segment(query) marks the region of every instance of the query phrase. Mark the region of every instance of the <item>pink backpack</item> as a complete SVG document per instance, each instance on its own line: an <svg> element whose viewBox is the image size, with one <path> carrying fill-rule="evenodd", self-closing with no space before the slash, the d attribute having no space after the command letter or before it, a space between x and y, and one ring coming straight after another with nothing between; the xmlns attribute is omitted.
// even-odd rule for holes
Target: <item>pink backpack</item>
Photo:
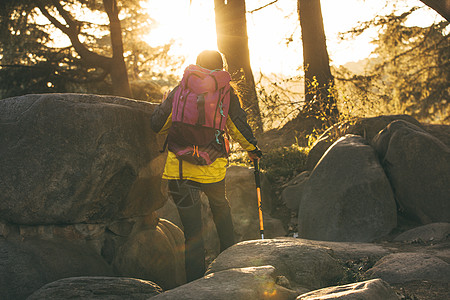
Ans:
<svg viewBox="0 0 450 300"><path fill-rule="evenodd" d="M194 65L190 65L185 71L182 79L174 95L172 110L172 125L169 131L168 138L168 148L171 152L175 153L178 158L198 165L210 165L217 157L226 157L228 149L223 134L225 129L230 103L230 82L231 78L228 72L220 70L210 70Z"/></svg>

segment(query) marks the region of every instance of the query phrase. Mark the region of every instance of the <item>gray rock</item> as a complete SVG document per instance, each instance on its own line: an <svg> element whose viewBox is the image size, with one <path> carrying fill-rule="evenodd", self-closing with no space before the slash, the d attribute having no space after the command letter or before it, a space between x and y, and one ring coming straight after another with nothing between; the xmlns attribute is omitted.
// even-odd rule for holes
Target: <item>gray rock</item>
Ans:
<svg viewBox="0 0 450 300"><path fill-rule="evenodd" d="M108 224L107 229L109 230L116 235L124 237L126 237L130 235L132 231L135 224L134 220L129 220L125 219L123 220L119 220Z"/></svg>
<svg viewBox="0 0 450 300"><path fill-rule="evenodd" d="M240 166L228 166L226 176L227 198L229 198L230 204L235 207L242 206L242 202L247 202L247 205L257 206L256 189L254 173L254 169ZM272 209L272 192L270 183L262 173L261 176L261 192L263 208L265 212L270 213Z"/></svg>
<svg viewBox="0 0 450 300"><path fill-rule="evenodd" d="M385 256L393 252L379 244L372 243L350 242L343 242L321 241L310 240L302 239L298 239L304 243L324 247L322 248L328 249L333 258L335 258L341 261L356 261L364 259L368 259L374 261L376 261Z"/></svg>
<svg viewBox="0 0 450 300"><path fill-rule="evenodd" d="M331 127L320 136L310 151L308 156L306 166L307 170L312 171L328 148L332 145L334 141L347 134L352 134L361 136L369 142L382 130L390 123L396 120L405 120L420 127L422 125L415 119L408 115L383 115L381 116L357 119L352 125L344 124L337 124Z"/></svg>
<svg viewBox="0 0 450 300"><path fill-rule="evenodd" d="M267 299L282 300L295 299L298 293L294 291L279 285L276 282L276 272L273 266L258 266L260 267L235 268L210 274L202 278L153 297L152 299L171 299L175 300L182 299L208 300L213 299L218 300L241 299Z"/></svg>
<svg viewBox="0 0 450 300"><path fill-rule="evenodd" d="M420 280L442 282L450 282L450 265L441 259L431 255L423 253L404 252L402 253L396 253L385 256L380 260L370 269L366 273L371 278L381 278L390 284L403 283Z"/></svg>
<svg viewBox="0 0 450 300"><path fill-rule="evenodd" d="M314 143L313 147L309 151L306 163L306 170L311 171L312 171L324 154L333 143L334 143L335 139L334 137L328 135L327 131Z"/></svg>
<svg viewBox="0 0 450 300"><path fill-rule="evenodd" d="M288 238L282 238L278 239L271 239L248 241L239 243L229 248L223 252L212 262L207 271L206 274L216 273L227 269L253 267L269 265L273 266L276 271L276 275L283 275L289 280L292 287L296 288L300 287L312 290L335 284L344 277L344 270L337 260L331 256L327 248L319 245L315 245L298 239Z"/></svg>
<svg viewBox="0 0 450 300"><path fill-rule="evenodd" d="M372 142L377 152L394 191L396 199L402 212L406 215L419 221L423 224L435 222L450 222L450 148L436 138L417 126L404 121L395 121L377 135Z"/></svg>
<svg viewBox="0 0 450 300"><path fill-rule="evenodd" d="M434 243L443 241L447 239L450 235L450 223L432 223L430 224L414 228L402 233L395 238L394 241L399 242L415 242Z"/></svg>
<svg viewBox="0 0 450 300"><path fill-rule="evenodd" d="M440 140L442 142L449 147L450 147L450 127L449 125L437 124L422 124L422 127L429 133Z"/></svg>
<svg viewBox="0 0 450 300"><path fill-rule="evenodd" d="M231 208L236 237L238 241L250 240L260 238L259 229L258 203L256 193L256 189L254 173L254 169L245 167L235 166L231 166L227 168L226 183L226 192ZM281 224L269 216L272 210L272 191L270 183L265 176L261 173L261 185L262 207L265 222L267 226L267 231L265 227L265 233L267 238L272 238L285 235L285 231Z"/></svg>
<svg viewBox="0 0 450 300"><path fill-rule="evenodd" d="M392 287L384 281L380 279L375 279L366 281L354 283L346 285L330 287L314 291L298 296L296 300L332 299L351 300L396 300L400 299Z"/></svg>
<svg viewBox="0 0 450 300"><path fill-rule="evenodd" d="M131 278L107 277L74 277L59 280L48 284L33 293L27 300L37 300L44 299L49 300L72 299L90 299L119 300L123 299L132 300L144 300L156 295L162 293L162 289L153 282Z"/></svg>
<svg viewBox="0 0 450 300"><path fill-rule="evenodd" d="M184 237L183 233L177 226L166 220L160 219L156 228L152 226L138 228L133 231L123 244L119 246L113 260L113 267L121 276L139 278L152 281L156 283L164 289L168 289L176 287L185 283L186 281L184 266Z"/></svg>
<svg viewBox="0 0 450 300"><path fill-rule="evenodd" d="M162 205L164 200L160 191L161 174L165 157L159 151L164 141L164 137L157 137L150 128L150 116L154 108L154 104L110 96L104 96L73 94L46 94L42 95L28 95L0 100L0 189L2 193L2 200L0 204L0 220L18 224L63 224L104 222L141 215L143 211L150 213Z"/></svg>
<svg viewBox="0 0 450 300"><path fill-rule="evenodd" d="M0 237L0 299L24 299L36 290L46 284L62 278L77 276L113 276L112 268L104 261L102 257L84 244L73 243L62 239L58 240L45 240L33 238L22 239L10 239L6 240Z"/></svg>
<svg viewBox="0 0 450 300"><path fill-rule="evenodd" d="M398 120L402 120L410 123L420 127L422 126L416 119L411 116L407 115L384 115L376 117L364 118L358 120L346 130L346 134L352 134L359 135L365 138L369 142L382 130L386 127L392 122Z"/></svg>
<svg viewBox="0 0 450 300"><path fill-rule="evenodd" d="M388 234L397 224L397 219L395 202L389 182L379 162L375 152L361 136L347 135L334 143L317 165L305 183L301 197L298 217L299 237L310 239L332 241L350 241L369 242Z"/></svg>
<svg viewBox="0 0 450 300"><path fill-rule="evenodd" d="M287 206L286 207L293 211L298 211L300 205L300 201L303 190L308 177L309 177L310 173L309 171L305 171L296 176L296 177L286 184L286 186L283 190L281 195L283 203Z"/></svg>

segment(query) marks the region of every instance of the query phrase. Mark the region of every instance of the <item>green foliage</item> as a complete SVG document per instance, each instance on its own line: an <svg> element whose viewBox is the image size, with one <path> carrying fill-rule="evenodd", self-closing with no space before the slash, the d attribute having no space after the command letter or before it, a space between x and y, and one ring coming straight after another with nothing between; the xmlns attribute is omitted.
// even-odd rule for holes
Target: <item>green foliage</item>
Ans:
<svg viewBox="0 0 450 300"><path fill-rule="evenodd" d="M54 33L62 34L39 12L36 1L18 1L7 0L0 2L0 98L3 98L30 93L63 92L72 92L102 94L112 94L112 85L108 70L96 65L87 64L80 55L69 44L63 45L60 41L51 39L58 36ZM124 45L124 54L129 76L129 80L137 99L147 100L159 96L161 86L174 84L174 78L168 78L163 74L163 70L155 67L155 62L170 64L176 64L180 62L169 61L167 54L170 44L159 47L151 47L143 41L143 37L150 30L154 23L141 7L139 0L117 2L119 6ZM103 9L103 1L66 0L60 1L64 8L72 15L79 31L78 36L87 49L105 57L112 57L112 52L110 40L108 19ZM54 16L59 16L51 1L41 1L48 4L49 12Z"/></svg>
<svg viewBox="0 0 450 300"><path fill-rule="evenodd" d="M307 149L293 145L290 147L284 147L276 149L270 150L264 154L260 161L260 165L261 169L265 172L269 180L273 181L278 180L289 179L296 175L305 170L307 154Z"/></svg>
<svg viewBox="0 0 450 300"><path fill-rule="evenodd" d="M339 113L336 101L337 96L337 92L332 81L325 85L320 85L315 75L312 80L306 82L306 87L307 93L306 98L309 99L302 108L301 114L305 117L313 117L321 121L322 129L328 128L339 121Z"/></svg>
<svg viewBox="0 0 450 300"><path fill-rule="evenodd" d="M275 182L280 180L284 182L289 179L305 170L307 154L308 154L308 149L295 145L288 147L282 147L263 152L263 156L260 160L260 165L261 171L265 173L270 181ZM230 164L249 167L253 167L253 163L249 160L246 151L234 151L229 158Z"/></svg>
<svg viewBox="0 0 450 300"><path fill-rule="evenodd" d="M261 112L264 128L267 130L280 127L284 125L299 113L304 102L302 99L304 94L300 89L303 85L303 80L301 76L297 76L288 78L280 78L273 75L269 78L261 73L259 79L256 83L257 94L259 99Z"/></svg>
<svg viewBox="0 0 450 300"><path fill-rule="evenodd" d="M450 41L448 31L449 23L445 21L439 22L427 27L409 27L404 24L408 17L418 8L414 8L398 16L393 14L381 17L365 24L361 28L355 29L353 33L359 33L366 29L374 26L379 28L379 37L375 42L377 47L374 53L378 57L371 61L365 74L356 75L342 68L338 70L339 88L342 96L341 103L345 103L349 112L365 116L370 116L382 114L409 114L421 121L446 123L450 122L449 93L448 83L450 79Z"/></svg>
<svg viewBox="0 0 450 300"><path fill-rule="evenodd" d="M335 100L337 97L337 90L332 82L328 83L326 86L320 85L315 75L311 81L304 82L303 76L298 76L281 79L270 80L261 74L261 78L257 85L257 91L261 104L262 119L264 120L264 124L266 129L278 128L284 125L289 121L296 117L309 118L314 118L318 120L324 129L328 128L340 120L339 117L338 107ZM307 95L298 88L306 84Z"/></svg>

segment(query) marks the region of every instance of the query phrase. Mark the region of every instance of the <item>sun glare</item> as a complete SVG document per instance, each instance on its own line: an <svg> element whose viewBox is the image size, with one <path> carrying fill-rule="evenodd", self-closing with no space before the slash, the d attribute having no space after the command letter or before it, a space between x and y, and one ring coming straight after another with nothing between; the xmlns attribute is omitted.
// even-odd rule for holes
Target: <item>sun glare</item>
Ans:
<svg viewBox="0 0 450 300"><path fill-rule="evenodd" d="M252 69L256 76L260 72L267 74L281 74L285 76L297 76L303 60L302 54L301 31L297 11L297 1L287 0L280 0L275 3L252 13L247 13L247 27ZM173 40L174 44L169 54L186 58L186 65L194 62L198 53L205 49L217 49L214 9L214 1L186 0L142 0L141 5L156 22L155 26L144 40L151 46L161 45ZM378 14L386 14L392 12L393 6L379 1L345 0L341 1L331 0L321 0L322 12L328 51L332 65L340 65L352 61L354 62L369 57L375 46L369 42L378 35L376 30L369 31L352 41L341 41L337 35L341 32L345 32L357 25L358 21L368 21ZM247 11L255 10L273 1L251 0L246 0ZM436 14L423 12L419 15L427 24L431 24ZM408 1L408 7L421 4L420 0ZM399 3L405 7L400 8L406 10L406 4Z"/></svg>
<svg viewBox="0 0 450 300"><path fill-rule="evenodd" d="M192 1L191 5L189 1L171 0L160 1L154 0L150 0L142 3L142 7L147 10L148 14L155 19L157 24L150 32L145 39L148 44L152 46L160 45L171 41L175 42L169 54L173 55L186 57L186 64L190 64L195 63L195 57L204 49L217 50L217 41L216 37L213 1Z"/></svg>

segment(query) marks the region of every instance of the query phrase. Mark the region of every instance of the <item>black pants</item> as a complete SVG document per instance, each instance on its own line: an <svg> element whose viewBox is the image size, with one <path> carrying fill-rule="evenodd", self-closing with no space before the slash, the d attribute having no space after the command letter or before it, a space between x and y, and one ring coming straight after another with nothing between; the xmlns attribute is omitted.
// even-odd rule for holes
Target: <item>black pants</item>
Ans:
<svg viewBox="0 0 450 300"><path fill-rule="evenodd" d="M205 254L202 227L200 192L203 191L207 196L220 242L220 250L221 252L235 243L234 236L234 230L229 203L225 195L225 180L215 183L203 184L188 180L169 180L169 191L176 205L184 228L185 242L185 264L187 281L190 282L203 276L205 272Z"/></svg>

